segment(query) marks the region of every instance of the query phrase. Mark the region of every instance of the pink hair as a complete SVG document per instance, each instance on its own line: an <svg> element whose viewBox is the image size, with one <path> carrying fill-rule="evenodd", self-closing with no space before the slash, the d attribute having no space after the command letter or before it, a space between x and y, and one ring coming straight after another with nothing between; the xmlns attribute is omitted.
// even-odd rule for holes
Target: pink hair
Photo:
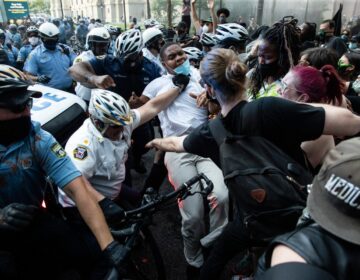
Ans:
<svg viewBox="0 0 360 280"><path fill-rule="evenodd" d="M309 96L310 100L307 102L311 102L318 103L323 102L331 104L341 104L342 100L342 95L344 88L344 84L338 75L334 67L330 65L325 65L319 70L313 67L305 66L298 66L294 67L291 71L296 77L296 89L300 92L305 93Z"/></svg>

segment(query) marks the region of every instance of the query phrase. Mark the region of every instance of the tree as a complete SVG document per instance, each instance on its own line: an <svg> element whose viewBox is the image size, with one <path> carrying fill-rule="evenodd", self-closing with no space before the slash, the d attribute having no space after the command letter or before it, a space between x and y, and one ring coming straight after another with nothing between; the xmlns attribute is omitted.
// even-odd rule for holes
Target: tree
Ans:
<svg viewBox="0 0 360 280"><path fill-rule="evenodd" d="M36 14L37 13L41 13L50 14L50 10L48 4L47 5L48 0L34 0L30 2L29 3L29 7L30 13Z"/></svg>
<svg viewBox="0 0 360 280"><path fill-rule="evenodd" d="M181 13L180 13L182 5L182 0L155 0L152 2L151 11L152 9L153 18L157 20L161 23L170 27L172 26L172 22L175 20L180 20Z"/></svg>

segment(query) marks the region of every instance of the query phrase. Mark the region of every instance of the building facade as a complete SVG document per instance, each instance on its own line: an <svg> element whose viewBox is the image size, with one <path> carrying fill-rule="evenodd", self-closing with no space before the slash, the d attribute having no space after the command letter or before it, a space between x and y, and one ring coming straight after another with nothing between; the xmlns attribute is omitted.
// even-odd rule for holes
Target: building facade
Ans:
<svg viewBox="0 0 360 280"><path fill-rule="evenodd" d="M96 19L100 19L104 22L109 23L117 23L124 22L124 15L126 15L127 22L129 22L130 18L136 17L139 21L145 18L147 9L146 4L146 0L50 0L50 8L51 16L59 18L67 16L73 17L87 17Z"/></svg>

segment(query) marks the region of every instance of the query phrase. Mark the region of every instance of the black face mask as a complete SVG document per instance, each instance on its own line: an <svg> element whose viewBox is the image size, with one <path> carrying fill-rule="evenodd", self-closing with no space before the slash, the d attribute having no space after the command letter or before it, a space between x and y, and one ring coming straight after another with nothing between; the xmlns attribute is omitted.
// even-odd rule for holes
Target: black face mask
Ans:
<svg viewBox="0 0 360 280"><path fill-rule="evenodd" d="M278 65L276 60L275 62L274 62L267 64L259 64L259 68L262 78L266 78L272 76L274 76L278 71Z"/></svg>
<svg viewBox="0 0 360 280"><path fill-rule="evenodd" d="M2 121L0 121L0 144L6 146L19 141L23 139L27 136L29 135L31 128L31 120L30 116L26 116L24 117L20 117L20 118Z"/></svg>
<svg viewBox="0 0 360 280"><path fill-rule="evenodd" d="M54 50L56 49L57 41L53 40L44 40L43 43L45 48L49 50Z"/></svg>

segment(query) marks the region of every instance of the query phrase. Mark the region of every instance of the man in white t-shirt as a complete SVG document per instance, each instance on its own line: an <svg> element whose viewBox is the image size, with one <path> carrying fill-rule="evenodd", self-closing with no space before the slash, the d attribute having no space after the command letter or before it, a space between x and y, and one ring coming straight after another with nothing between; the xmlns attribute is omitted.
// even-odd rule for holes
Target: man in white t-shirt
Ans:
<svg viewBox="0 0 360 280"><path fill-rule="evenodd" d="M187 153L177 153L167 152L165 156L165 164L168 170L170 180L175 189L187 180L200 173L204 173L214 184L213 192L207 197L210 211L209 215L210 219L210 232L207 234L205 227L203 198L200 194L192 196L179 204L180 212L182 216L182 232L184 243L184 251L186 259L189 265L188 270L197 274L204 261L202 250L202 246L209 247L222 231L223 227L227 224L228 192L224 182L222 172L210 159ZM190 81L183 94L176 98L171 105L158 114L164 137L173 136L184 136L188 134L197 127L207 121L207 110L196 106L196 100L190 94L198 95L204 91L199 82L200 78L199 72L191 66L183 49L176 43L167 43L161 50L161 60L168 73L168 74L154 80L144 90L143 95L151 99L162 95L172 87L172 80L175 74L182 74L190 77ZM194 187L200 189L200 184Z"/></svg>
<svg viewBox="0 0 360 280"><path fill-rule="evenodd" d="M96 28L92 28L90 32L87 35L86 40L86 44L87 50L82 52L82 53L74 59L74 64L84 61L88 61L98 56L106 55L110 42L110 35L108 31L105 27L98 27ZM85 86L78 82L75 88L76 94L86 102L89 103L91 96L91 89Z"/></svg>

